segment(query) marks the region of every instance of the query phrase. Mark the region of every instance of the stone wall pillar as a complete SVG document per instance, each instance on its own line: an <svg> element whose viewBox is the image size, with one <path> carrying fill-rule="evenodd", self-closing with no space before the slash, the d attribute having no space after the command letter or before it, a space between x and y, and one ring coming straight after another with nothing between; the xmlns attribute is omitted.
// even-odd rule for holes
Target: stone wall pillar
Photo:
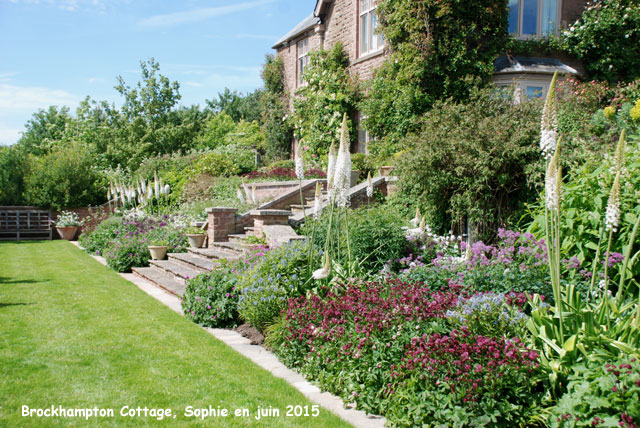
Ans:
<svg viewBox="0 0 640 428"><path fill-rule="evenodd" d="M237 210L236 208L222 207L206 208L208 215L208 243L217 242L226 242L229 240L228 236L235 233L236 225L236 214Z"/></svg>

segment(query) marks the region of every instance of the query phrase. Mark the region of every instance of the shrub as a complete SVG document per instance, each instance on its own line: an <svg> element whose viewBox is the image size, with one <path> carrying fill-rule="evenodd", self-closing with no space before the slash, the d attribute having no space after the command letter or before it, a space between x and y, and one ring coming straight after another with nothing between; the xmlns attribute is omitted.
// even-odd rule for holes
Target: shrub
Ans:
<svg viewBox="0 0 640 428"><path fill-rule="evenodd" d="M543 392L536 392L535 371L538 366L538 353L526 348L519 339L491 338L471 334L464 328L460 331L453 330L449 335L436 334L416 336L407 348L403 361L393 373L394 382L388 387L390 402L387 416L393 427L436 426L450 426L453 421L456 426L531 426L534 419L539 415Z"/></svg>
<svg viewBox="0 0 640 428"><path fill-rule="evenodd" d="M408 149L398 164L399 186L405 198L417 202L426 212L428 222L439 232L448 231L466 216L480 234L475 239L491 238L496 229L504 225L522 209L524 203L530 201L535 197L534 184L529 181L532 171L537 167L541 170L541 157L539 152L540 104L534 101L514 105L510 99L498 96L494 90L474 91L466 103L458 104L450 100L437 103L425 118L420 134L407 139Z"/></svg>
<svg viewBox="0 0 640 428"><path fill-rule="evenodd" d="M403 228L405 222L392 205L376 205L350 210L347 214L347 219L336 220L337 214L333 214L332 229L337 226L339 239L338 246L331 256L343 265L348 261L347 228L350 244L351 260L360 263L362 270L368 272L378 272L390 260L394 260L401 256L407 245L407 242ZM325 210L319 220L309 221L302 227L302 234L312 237L316 248L325 248L329 224L330 210Z"/></svg>
<svg viewBox="0 0 640 428"><path fill-rule="evenodd" d="M294 167L272 167L265 171L254 171L245 175L246 178L251 179L267 179L277 181L282 181L297 180L297 178ZM317 169L310 169L305 171L304 176L305 179L320 178L326 178L326 174L324 171Z"/></svg>
<svg viewBox="0 0 640 428"><path fill-rule="evenodd" d="M111 217L104 220L92 229L87 229L79 236L78 241L79 243L88 253L98 255L103 255L103 250L107 248L117 237L123 228L122 218L116 217Z"/></svg>
<svg viewBox="0 0 640 428"><path fill-rule="evenodd" d="M224 154L217 152L210 152L201 156L201 157L194 161L193 165L193 169L196 174L206 174L213 177L224 177L236 175L239 171L237 164L230 158Z"/></svg>
<svg viewBox="0 0 640 428"><path fill-rule="evenodd" d="M94 155L87 148L78 143L70 143L56 146L52 151L41 157L31 157L29 171L25 178L25 189L24 198L28 204L43 207L51 207L57 209L96 205L105 201L106 193L106 179L93 167Z"/></svg>
<svg viewBox="0 0 640 428"><path fill-rule="evenodd" d="M262 331L275 320L275 319L286 306L286 299L304 294L310 282L309 262L318 260L318 253L309 248L309 243L305 242L293 242L282 246L265 253L253 267L242 274L239 281L240 296L238 306L241 317L258 329Z"/></svg>
<svg viewBox="0 0 640 428"><path fill-rule="evenodd" d="M237 304L238 296L236 289L237 283L237 275L224 268L220 268L187 280L187 288L181 302L182 308L187 318L203 326L217 328L236 327L238 318Z"/></svg>
<svg viewBox="0 0 640 428"><path fill-rule="evenodd" d="M227 171L220 170L220 171L225 173L211 174L210 172L202 171L214 176L224 176L235 175L245 173L256 169L256 151L239 144L229 144L215 149L214 153L223 156L227 161L232 163L235 168L226 167ZM232 174L230 171L236 171Z"/></svg>
<svg viewBox="0 0 640 428"><path fill-rule="evenodd" d="M606 426L625 427L632 428L640 425L640 364L636 358L622 358L605 364L598 362L593 362L573 367L573 373L569 379L568 390L551 410L548 423L553 427L576 427L587 426L591 427Z"/></svg>
<svg viewBox="0 0 640 428"><path fill-rule="evenodd" d="M375 163L373 159L370 155L362 153L353 153L352 156L352 169L360 171L360 181L366 180L369 173L373 178L377 173L377 171Z"/></svg>
<svg viewBox="0 0 640 428"><path fill-rule="evenodd" d="M619 81L630 81L640 76L640 34L637 30L640 26L640 10L634 0L602 0L588 5L581 17L562 34L562 38L567 50L582 59L588 72L596 79L614 82Z"/></svg>
<svg viewBox="0 0 640 428"><path fill-rule="evenodd" d="M151 257L148 248L150 244L149 240L142 235L134 235L121 240L113 241L103 252L108 266L117 272L130 272L132 267L139 267L148 266Z"/></svg>
<svg viewBox="0 0 640 428"><path fill-rule="evenodd" d="M273 55L266 55L265 62L262 72L262 77L265 84L265 91L263 91L260 101L262 112L262 117L261 117L266 135L265 150L265 157L267 161L288 158L291 151L291 142L293 138L293 129L290 122L285 119L289 113L289 98L288 94L285 90L284 73L284 64L281 57Z"/></svg>

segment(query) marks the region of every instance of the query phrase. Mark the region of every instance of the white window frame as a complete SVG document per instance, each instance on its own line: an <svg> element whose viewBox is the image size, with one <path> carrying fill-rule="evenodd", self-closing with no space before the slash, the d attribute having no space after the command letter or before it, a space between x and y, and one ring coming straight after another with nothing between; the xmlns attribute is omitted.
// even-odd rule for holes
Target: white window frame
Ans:
<svg viewBox="0 0 640 428"><path fill-rule="evenodd" d="M363 121L368 117L359 112L357 114L358 119L357 136L357 153L362 153L369 154L368 146L370 142L374 140L368 130L363 127Z"/></svg>
<svg viewBox="0 0 640 428"><path fill-rule="evenodd" d="M543 35L543 24L542 20L543 16L543 8L545 0L537 0L536 34L523 34L524 18L524 4L525 0L517 0L518 12L516 31L511 33L514 36L521 39L525 39L539 37L547 37L551 34L557 34L559 27L559 20L561 16L561 12L562 0L555 0L556 4L556 21L553 25L554 29L549 33Z"/></svg>
<svg viewBox="0 0 640 428"><path fill-rule="evenodd" d="M380 51L384 48L384 37L380 34L376 34L375 30L378 26L378 20L376 12L377 7L376 0L358 0L358 39L359 57L365 56Z"/></svg>
<svg viewBox="0 0 640 428"><path fill-rule="evenodd" d="M517 104L524 102L530 99L527 95L527 87L541 87L540 99L545 100L548 92L552 77L549 75L542 75L538 76L532 75L517 77L510 77L494 78L494 83L497 87L502 88L513 86L515 91L514 96L514 102Z"/></svg>
<svg viewBox="0 0 640 428"><path fill-rule="evenodd" d="M297 45L297 70L298 74L297 81L297 85L298 87L306 85L306 83L303 77L304 70L307 68L310 62L309 51L309 37L297 41L296 47Z"/></svg>

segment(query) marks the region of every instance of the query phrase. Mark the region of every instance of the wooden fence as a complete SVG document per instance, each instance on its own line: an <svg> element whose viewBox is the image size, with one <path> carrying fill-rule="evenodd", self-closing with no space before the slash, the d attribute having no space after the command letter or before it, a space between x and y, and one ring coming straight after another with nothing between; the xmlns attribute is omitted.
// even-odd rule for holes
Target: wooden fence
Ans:
<svg viewBox="0 0 640 428"><path fill-rule="evenodd" d="M48 210L43 210L36 207L8 207L4 206L0 208L0 240L52 239L53 235L53 231L51 223L51 212Z"/></svg>

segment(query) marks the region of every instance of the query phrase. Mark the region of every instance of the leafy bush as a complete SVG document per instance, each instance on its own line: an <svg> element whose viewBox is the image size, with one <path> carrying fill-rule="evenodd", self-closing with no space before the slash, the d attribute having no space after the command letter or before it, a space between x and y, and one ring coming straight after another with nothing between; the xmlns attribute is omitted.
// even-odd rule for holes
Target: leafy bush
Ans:
<svg viewBox="0 0 640 428"><path fill-rule="evenodd" d="M458 101L465 100L473 87L480 83L489 81L493 72L493 61L504 48L508 37L507 24L507 8L505 3L488 0L465 2L449 0L426 0L418 2L411 0L381 0L377 10L385 43L390 49L390 53L375 74L368 97L364 101L363 110L366 115L365 127L378 139L368 146L373 154L385 157L401 149L406 135L417 129L422 115L430 109L436 101L452 97Z"/></svg>
<svg viewBox="0 0 640 428"><path fill-rule="evenodd" d="M17 146L0 146L0 205L10 206L23 204L24 180L24 175L28 172L26 168L28 165L27 156L24 150Z"/></svg>
<svg viewBox="0 0 640 428"><path fill-rule="evenodd" d="M236 289L238 280L237 275L224 268L219 268L210 272L202 274L187 281L187 288L181 302L182 308L187 318L203 326L216 328L236 327L238 318L237 308L238 296Z"/></svg>
<svg viewBox="0 0 640 428"><path fill-rule="evenodd" d="M552 427L626 427L631 428L640 425L640 362L634 358L621 358L606 364L595 362L573 367L573 373L569 379L568 391L551 410L549 422Z"/></svg>
<svg viewBox="0 0 640 428"><path fill-rule="evenodd" d="M365 181L369 173L373 178L377 173L377 169L375 163L373 159L370 155L362 153L354 153L351 158L352 160L352 169L360 171L360 181Z"/></svg>
<svg viewBox="0 0 640 428"><path fill-rule="evenodd" d="M348 261L349 250L351 254L351 260L360 263L363 271L374 272L381 270L386 262L400 257L407 246L407 242L403 228L404 221L391 205L374 205L351 210L347 213L347 217L337 221L335 213L332 223L332 229L338 227L338 234L341 238L331 256L343 265ZM329 210L325 210L320 218L314 221L309 221L302 227L302 234L312 237L316 248L325 248L331 214ZM347 232L349 238L350 250L347 244Z"/></svg>
<svg viewBox="0 0 640 428"><path fill-rule="evenodd" d="M498 96L494 90L475 91L466 103L459 104L449 100L437 103L425 119L420 134L407 139L408 148L398 165L400 191L409 199L425 209L428 221L438 232L446 231L466 217L480 233L475 239L491 238L496 229L506 224L512 216L517 215L525 202L531 201L536 196L533 183L529 179L535 167L542 171L541 158L539 151L540 104L533 101L514 105L510 99Z"/></svg>
<svg viewBox="0 0 640 428"><path fill-rule="evenodd" d="M241 317L258 329L262 331L275 320L286 305L286 299L304 294L309 283L310 274L309 263L318 260L318 254L310 248L308 242L293 242L267 252L252 268L245 271L239 279L240 296L238 306Z"/></svg>
<svg viewBox="0 0 640 428"><path fill-rule="evenodd" d="M595 79L612 81L630 81L640 76L640 34L637 30L640 26L640 10L634 0L602 0L588 5L581 17L562 34L563 41L567 50L584 61L586 69Z"/></svg>
<svg viewBox="0 0 640 428"><path fill-rule="evenodd" d="M245 175L246 178L251 179L267 179L277 181L283 181L298 180L295 171L295 167L273 167L264 171L254 171ZM310 169L305 171L304 176L305 179L318 178L326 178L326 174L324 171L317 169Z"/></svg>
<svg viewBox="0 0 640 428"><path fill-rule="evenodd" d="M535 389L535 381L538 353L526 348L519 339L491 338L471 334L464 329L445 335L437 334L416 336L407 348L403 361L393 373L394 382L389 386L390 402L387 416L393 427L438 426L449 426L453 423L458 426L532 426L535 419L539 417L542 392Z"/></svg>
<svg viewBox="0 0 640 428"><path fill-rule="evenodd" d="M224 154L217 152L211 152L203 155L193 162L193 171L197 174L205 174L214 177L225 177L237 175L239 171L237 164L230 158Z"/></svg>
<svg viewBox="0 0 640 428"><path fill-rule="evenodd" d="M329 51L317 50L310 54L310 63L304 72L304 78L307 83L299 88L294 99L294 111L290 119L294 127L294 136L308 148L304 153L305 159L309 159L314 155L321 158L326 156L332 143L338 145L341 125L344 113L350 118L355 112L357 103L360 97L360 90L348 72L348 55L344 52L342 43L336 43ZM352 122L348 121L351 137L356 138Z"/></svg>
<svg viewBox="0 0 640 428"><path fill-rule="evenodd" d="M148 266L151 257L148 246L151 245L148 239L142 235L133 235L120 240L113 241L103 252L108 266L117 272L130 272L132 267L139 267Z"/></svg>
<svg viewBox="0 0 640 428"><path fill-rule="evenodd" d="M169 252L185 252L188 245L187 240L180 227L170 224L170 217L164 216L159 218L130 216L108 218L94 228L86 231L79 237L79 243L91 254L100 254L104 256L109 266L119 272L128 272L133 267L148 266L148 262L151 257L147 246L157 241L165 241Z"/></svg>
<svg viewBox="0 0 640 428"><path fill-rule="evenodd" d="M293 138L293 129L290 122L285 119L289 113L289 97L287 91L285 91L284 70L284 63L281 57L273 55L266 55L265 62L262 72L262 77L265 84L265 91L263 91L260 101L262 112L262 120L266 136L265 149L265 157L267 161L272 161L278 159L284 159L288 158L291 151L291 142Z"/></svg>
<svg viewBox="0 0 640 428"><path fill-rule="evenodd" d="M256 169L256 154L255 150L250 149L240 144L229 144L218 148L213 152L224 157L228 161L234 164L236 172L233 175L242 174ZM224 175L225 176L232 175L228 173L220 174L211 174L209 175L218 176Z"/></svg>
<svg viewBox="0 0 640 428"><path fill-rule="evenodd" d="M94 156L89 149L78 143L57 146L49 153L41 157L31 157L29 171L25 178L25 191L24 198L28 204L43 207L51 207L59 210L65 207L69 208L96 205L105 201L106 197L106 180L93 166Z"/></svg>

